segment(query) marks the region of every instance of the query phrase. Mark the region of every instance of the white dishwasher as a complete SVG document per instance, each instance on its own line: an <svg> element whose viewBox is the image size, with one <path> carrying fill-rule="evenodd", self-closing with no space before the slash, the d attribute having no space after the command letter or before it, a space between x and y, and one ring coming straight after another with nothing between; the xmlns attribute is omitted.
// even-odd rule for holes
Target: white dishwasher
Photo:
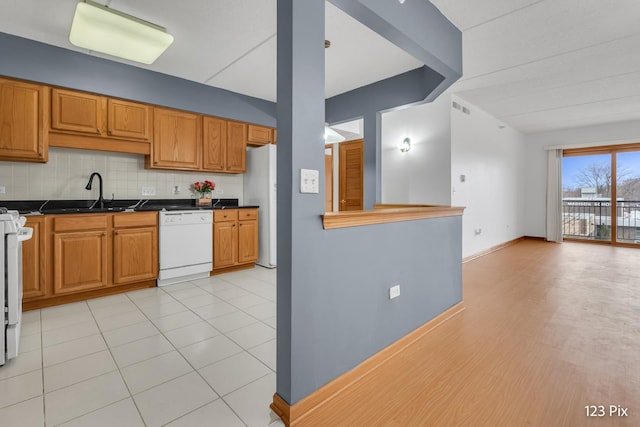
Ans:
<svg viewBox="0 0 640 427"><path fill-rule="evenodd" d="M159 216L159 276L156 285L161 286L207 277L213 266L212 232L213 224L213 212L202 210L182 210L178 211L160 211Z"/></svg>

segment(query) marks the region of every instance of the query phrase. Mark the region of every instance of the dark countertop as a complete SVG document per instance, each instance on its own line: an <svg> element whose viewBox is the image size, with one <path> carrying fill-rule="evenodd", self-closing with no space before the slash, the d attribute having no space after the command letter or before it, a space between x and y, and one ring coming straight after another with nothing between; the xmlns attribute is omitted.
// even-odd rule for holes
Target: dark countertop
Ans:
<svg viewBox="0 0 640 427"><path fill-rule="evenodd" d="M0 206L19 211L22 214L61 214L84 213L102 213L130 211L152 211L175 210L205 210L239 208L260 208L256 206L238 206L238 199L214 199L212 206L195 206L196 200L192 199L118 199L104 201L104 208L93 207L95 200L52 200L0 201Z"/></svg>

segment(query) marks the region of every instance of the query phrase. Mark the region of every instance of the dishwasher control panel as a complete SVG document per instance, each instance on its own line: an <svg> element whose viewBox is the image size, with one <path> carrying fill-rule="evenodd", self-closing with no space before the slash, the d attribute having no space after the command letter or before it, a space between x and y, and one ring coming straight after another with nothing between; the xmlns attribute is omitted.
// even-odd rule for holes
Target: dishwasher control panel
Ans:
<svg viewBox="0 0 640 427"><path fill-rule="evenodd" d="M161 226L197 224L212 223L213 221L213 215L212 211L202 211L195 210L191 211L174 211L160 212L159 218L159 222Z"/></svg>

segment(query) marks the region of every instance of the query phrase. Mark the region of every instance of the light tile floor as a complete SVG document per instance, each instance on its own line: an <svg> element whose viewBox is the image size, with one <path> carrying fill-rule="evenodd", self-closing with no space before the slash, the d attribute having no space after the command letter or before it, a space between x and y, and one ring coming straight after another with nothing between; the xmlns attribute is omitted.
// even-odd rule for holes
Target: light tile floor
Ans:
<svg viewBox="0 0 640 427"><path fill-rule="evenodd" d="M269 408L275 388L276 351L275 332L276 301L275 270L256 268L158 288L152 288L23 313L20 355L0 368L0 426L15 427L184 426L256 426L281 425Z"/></svg>

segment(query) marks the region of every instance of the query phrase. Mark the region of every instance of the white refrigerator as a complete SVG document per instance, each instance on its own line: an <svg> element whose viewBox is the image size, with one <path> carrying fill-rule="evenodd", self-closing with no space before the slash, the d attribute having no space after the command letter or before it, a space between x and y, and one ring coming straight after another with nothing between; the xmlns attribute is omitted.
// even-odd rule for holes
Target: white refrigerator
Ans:
<svg viewBox="0 0 640 427"><path fill-rule="evenodd" d="M259 235L258 240L258 259L257 264L268 268L276 268L276 239L277 233L276 210L277 199L276 194L277 189L276 174L276 144L267 144L261 147L247 149L246 164L246 172L243 179L243 206L259 205L258 223Z"/></svg>

